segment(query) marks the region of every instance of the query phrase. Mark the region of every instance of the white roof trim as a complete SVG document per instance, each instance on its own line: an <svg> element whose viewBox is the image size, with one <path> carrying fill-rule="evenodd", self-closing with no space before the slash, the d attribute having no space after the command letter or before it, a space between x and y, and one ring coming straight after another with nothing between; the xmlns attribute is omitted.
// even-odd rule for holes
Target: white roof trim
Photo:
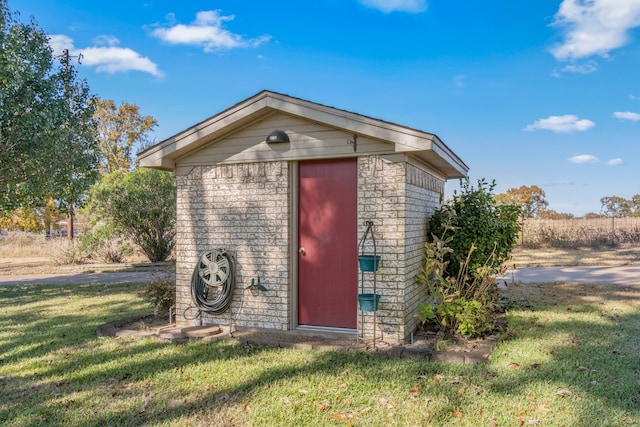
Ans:
<svg viewBox="0 0 640 427"><path fill-rule="evenodd" d="M419 156L424 153L427 162L435 156L438 169L445 165L447 178L458 178L466 176L468 168L461 159L452 152L436 135L365 116L347 111L269 91L263 91L151 147L139 154L140 166L168 170L175 170L175 159L195 150L210 142L235 131L257 120L279 111L358 134L382 140L394 144L394 150L399 153L411 153Z"/></svg>

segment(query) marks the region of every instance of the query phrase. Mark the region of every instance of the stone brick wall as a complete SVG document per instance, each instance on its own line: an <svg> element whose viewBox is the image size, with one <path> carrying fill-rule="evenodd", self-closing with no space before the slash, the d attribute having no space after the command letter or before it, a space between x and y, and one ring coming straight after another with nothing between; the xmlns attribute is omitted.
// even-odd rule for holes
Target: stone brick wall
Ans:
<svg viewBox="0 0 640 427"><path fill-rule="evenodd" d="M191 276L199 255L206 250L223 247L235 254L237 260L236 287L229 311L219 316L204 315L203 323L261 328L287 329L289 325L290 278L289 273L289 167L287 162L256 163L194 167L188 175L177 177L177 264L176 269L178 322L182 324L193 324L193 320L187 320L181 315L191 304ZM246 289L257 276L269 292L263 292ZM187 311L187 316L195 314L193 309Z"/></svg>
<svg viewBox="0 0 640 427"><path fill-rule="evenodd" d="M415 315L418 303L426 293L415 285L415 277L422 261L422 249L426 240L428 220L433 211L440 203L440 197L444 190L444 180L438 178L419 165L406 162L389 162L375 156L359 158L358 208L359 238L363 236L366 230L365 221L373 221L377 250L381 257L381 265L375 277L376 293L381 295L380 307L376 314L376 337L387 341L404 342L415 329L417 322ZM374 313L358 312L358 331L366 337L373 338L374 326ZM360 273L361 280L359 292L372 293L374 282L373 273ZM372 245L367 244L367 252L372 251Z"/></svg>
<svg viewBox="0 0 640 427"><path fill-rule="evenodd" d="M204 315L204 323L256 328L289 329L292 299L291 294L294 279L291 274L289 209L295 209L291 204L288 161L194 167L188 175L178 176L177 266L176 270L178 323L182 325L194 324L194 319L186 319L181 315L191 304L191 274L200 254L210 249L225 247L237 258L236 287L229 311L219 316ZM373 221L378 254L383 258L376 276L376 292L382 295L380 307L376 314L377 336L388 341L403 342L410 336L418 323L414 315L418 303L424 296L424 290L415 286L415 278L421 264L429 217L439 204L445 181L432 174L422 165L410 161L390 162L376 156L363 156L358 159L358 238L363 237L366 228L365 221ZM358 311L358 330L366 337L373 337L373 314ZM358 274L365 279L359 286L359 292L372 293L374 284L372 273ZM263 292L246 289L257 276L269 292ZM374 249L369 239L364 250L370 252ZM186 311L187 317L195 315L195 309Z"/></svg>
<svg viewBox="0 0 640 427"><path fill-rule="evenodd" d="M424 302L426 297L426 288L417 286L415 280L416 276L419 272L424 259L424 246L426 242L429 225L429 220L436 208L440 206L444 193L444 180L437 177L420 165L414 164L407 164L407 177L405 186L406 198L405 225L405 241L404 245L405 251L404 276L405 284L404 303L405 311L404 315L405 333L404 340L410 339L410 335L416 328L419 322L415 315L417 311L418 302Z"/></svg>

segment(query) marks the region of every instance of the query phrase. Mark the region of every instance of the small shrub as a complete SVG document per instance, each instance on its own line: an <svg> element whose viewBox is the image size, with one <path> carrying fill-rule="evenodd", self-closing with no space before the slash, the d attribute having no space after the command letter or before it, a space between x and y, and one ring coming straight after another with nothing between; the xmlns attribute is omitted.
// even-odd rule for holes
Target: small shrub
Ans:
<svg viewBox="0 0 640 427"><path fill-rule="evenodd" d="M133 253L133 249L126 239L110 224L106 223L97 226L85 234L79 237L79 243L80 251L88 258L96 260L100 260L109 263L119 263L123 262L125 258Z"/></svg>
<svg viewBox="0 0 640 427"><path fill-rule="evenodd" d="M419 303L417 316L423 323L432 322L451 335L456 333L468 336L483 335L494 329L500 294L494 280L495 275L504 271L504 265L510 256L520 230L519 221L519 206L497 203L491 193L496 183L489 185L483 180L478 181L478 188L474 189L467 180L462 183L462 191L436 211L431 219L432 241L425 244L425 263L416 281L420 285L427 286L428 301Z"/></svg>
<svg viewBox="0 0 640 427"><path fill-rule="evenodd" d="M446 255L452 252L446 241L434 236L434 241L425 245L425 265L417 279L417 284L429 287L427 293L429 299L427 303L419 302L417 316L422 323L434 323L449 335L457 333L472 337L486 334L494 329L499 293L492 274L495 269L483 267L479 269L473 276L467 273L468 263L475 248L472 247L468 256L464 262L458 276L454 277L448 275Z"/></svg>
<svg viewBox="0 0 640 427"><path fill-rule="evenodd" d="M146 300L156 309L160 311L168 311L170 308L175 307L176 301L176 288L175 279L164 272L153 278L153 280L144 284L139 294L142 297Z"/></svg>
<svg viewBox="0 0 640 427"><path fill-rule="evenodd" d="M59 239L54 243L57 248L54 252L55 256L52 260L53 265L66 265L81 264L85 263L87 259L83 252L75 242L64 239Z"/></svg>

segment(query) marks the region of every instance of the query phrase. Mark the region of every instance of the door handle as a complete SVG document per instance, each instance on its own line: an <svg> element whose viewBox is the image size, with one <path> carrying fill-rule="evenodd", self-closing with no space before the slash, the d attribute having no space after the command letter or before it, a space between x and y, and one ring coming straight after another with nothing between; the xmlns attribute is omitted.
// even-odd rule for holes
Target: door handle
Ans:
<svg viewBox="0 0 640 427"><path fill-rule="evenodd" d="M306 256L306 249L304 247L300 247L302 248L299 248L298 253L304 256L305 254Z"/></svg>

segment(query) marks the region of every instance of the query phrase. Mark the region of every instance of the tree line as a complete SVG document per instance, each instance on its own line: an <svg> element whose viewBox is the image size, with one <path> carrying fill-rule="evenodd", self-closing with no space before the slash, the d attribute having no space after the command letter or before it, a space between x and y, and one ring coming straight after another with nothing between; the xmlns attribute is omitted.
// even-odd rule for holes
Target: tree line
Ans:
<svg viewBox="0 0 640 427"><path fill-rule="evenodd" d="M149 134L158 125L154 117L141 115L137 105L124 102L117 106L113 100L103 99L91 93L88 82L80 79L67 51L62 55L55 55L50 46L48 37L33 19L22 23L18 13L9 9L7 0L0 1L0 229L49 230L63 218L67 218L68 238L74 239L73 220L79 211L90 218L91 230L84 242L88 248L98 250L97 246L106 245L124 235L132 239L152 261L165 260L175 244L175 184L170 173L158 171L137 169L134 155L150 145Z"/></svg>
<svg viewBox="0 0 640 427"><path fill-rule="evenodd" d="M520 187L508 189L505 193L501 193L494 196L497 201L501 203L516 205L520 207L521 219L537 218L540 219L569 219L574 218L574 215L569 213L562 213L548 208L548 203L544 190L537 185L528 186L524 185ZM635 217L640 216L640 193L627 200L618 196L608 196L600 198L601 206L601 213L596 213L592 212L585 215L586 218L611 217Z"/></svg>

